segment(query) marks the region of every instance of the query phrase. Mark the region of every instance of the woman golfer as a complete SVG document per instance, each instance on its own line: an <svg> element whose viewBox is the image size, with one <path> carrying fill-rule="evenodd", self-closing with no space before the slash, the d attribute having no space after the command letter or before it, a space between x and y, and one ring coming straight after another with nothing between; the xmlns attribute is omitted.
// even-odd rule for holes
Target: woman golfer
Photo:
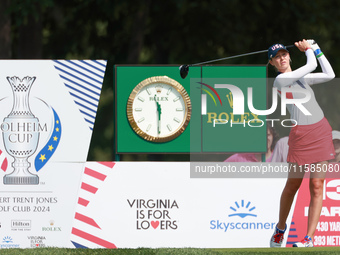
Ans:
<svg viewBox="0 0 340 255"><path fill-rule="evenodd" d="M270 247L281 247L286 226L286 221L295 195L301 184L307 165L309 164L310 177L309 186L311 199L309 204L307 234L301 242L294 243L292 247L313 247L313 238L319 219L322 207L323 191L323 185L328 165L328 161L334 158L334 148L332 142L332 130L329 124L315 98L313 91L310 86L328 81L334 78L335 75L330 64L314 40L303 40L295 43L295 45L301 52L305 52L307 59L307 63L293 72L290 65L290 54L284 45L280 44L274 44L268 50L269 63L275 67L278 73L273 85L278 89L278 93L285 93L281 90L288 87L291 92L286 93L286 98L294 99L303 98L307 95L306 91L308 91L311 97L303 106L307 109L310 114L306 114L296 104L287 104L287 108L290 113L292 119L296 121L297 125L291 129L288 142L289 146L289 150L287 160L291 169L285 186L281 196L280 203L279 220L270 242ZM323 73L310 73L317 68L316 58L320 64Z"/></svg>

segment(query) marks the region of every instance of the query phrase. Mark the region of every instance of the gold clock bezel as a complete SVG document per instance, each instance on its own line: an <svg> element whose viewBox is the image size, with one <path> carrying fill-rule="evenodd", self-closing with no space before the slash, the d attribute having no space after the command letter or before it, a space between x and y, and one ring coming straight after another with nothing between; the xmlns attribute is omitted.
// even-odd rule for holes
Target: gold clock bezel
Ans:
<svg viewBox="0 0 340 255"><path fill-rule="evenodd" d="M190 97L184 88L180 83L173 79L166 76L153 76L155 77L150 77L140 82L133 90L130 95L128 99L127 106L127 117L131 127L135 133L145 140L152 142L160 143L167 142L173 140L179 136L184 132L190 121L191 117L191 113L192 109ZM133 116L133 108L132 110L133 103L137 95L141 89L155 83L163 83L171 86L177 90L181 95L184 101L185 107L185 115L182 122L181 121L180 127L168 135L166 136L157 137L146 133L139 128Z"/></svg>

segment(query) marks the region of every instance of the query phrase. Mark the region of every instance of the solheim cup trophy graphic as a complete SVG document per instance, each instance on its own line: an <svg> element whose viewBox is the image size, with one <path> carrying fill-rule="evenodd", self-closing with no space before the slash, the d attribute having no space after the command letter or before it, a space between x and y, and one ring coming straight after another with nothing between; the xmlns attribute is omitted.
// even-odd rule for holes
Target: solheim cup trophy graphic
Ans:
<svg viewBox="0 0 340 255"><path fill-rule="evenodd" d="M28 170L31 165L27 159L34 154L38 146L39 136L38 125L39 127L39 121L30 110L29 101L29 96L30 90L36 78L27 76L22 79L15 76L11 77L6 77L11 86L13 93L13 106L12 110L4 120L2 126L2 130L4 146L8 154L14 158L12 165L14 169L12 173L5 175L3 180L5 184L22 184L26 185L39 184L39 177L33 174Z"/></svg>

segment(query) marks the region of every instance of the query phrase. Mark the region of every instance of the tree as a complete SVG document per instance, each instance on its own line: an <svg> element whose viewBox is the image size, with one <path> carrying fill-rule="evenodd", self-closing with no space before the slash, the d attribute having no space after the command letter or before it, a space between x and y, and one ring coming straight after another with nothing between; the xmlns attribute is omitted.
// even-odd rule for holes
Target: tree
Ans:
<svg viewBox="0 0 340 255"><path fill-rule="evenodd" d="M274 43L278 42L289 45L302 38L313 38L318 42L330 61L336 73L340 67L339 58L340 50L337 46L340 26L338 12L340 2L333 0L304 2L299 0L275 1L249 0L217 0L213 1L183 0L158 1L154 0L135 1L129 0L24 0L1 0L0 5L1 16L0 21L0 53L3 58L85 59L108 59L108 64L89 156L89 160L113 160L114 125L113 118L114 97L113 82L113 64L175 64L192 63L266 49ZM320 102L334 129L340 129L339 102L339 94L336 85L328 85L317 89L317 97L321 94ZM266 54L259 54L242 58L233 59L216 64L259 64L264 65L268 62ZM301 66L306 58L296 50L292 48L293 68ZM272 68L268 68L269 77L274 77L275 73ZM331 97L333 104L328 104Z"/></svg>

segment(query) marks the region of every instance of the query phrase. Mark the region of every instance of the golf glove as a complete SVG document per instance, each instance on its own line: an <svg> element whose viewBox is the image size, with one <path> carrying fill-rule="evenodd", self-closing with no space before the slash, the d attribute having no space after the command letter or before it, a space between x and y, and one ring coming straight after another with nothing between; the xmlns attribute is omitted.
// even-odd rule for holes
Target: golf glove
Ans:
<svg viewBox="0 0 340 255"><path fill-rule="evenodd" d="M320 49L320 48L316 42L314 42L316 41L312 39L308 39L307 41L311 46L312 49L314 53L317 58L323 55L323 54Z"/></svg>

